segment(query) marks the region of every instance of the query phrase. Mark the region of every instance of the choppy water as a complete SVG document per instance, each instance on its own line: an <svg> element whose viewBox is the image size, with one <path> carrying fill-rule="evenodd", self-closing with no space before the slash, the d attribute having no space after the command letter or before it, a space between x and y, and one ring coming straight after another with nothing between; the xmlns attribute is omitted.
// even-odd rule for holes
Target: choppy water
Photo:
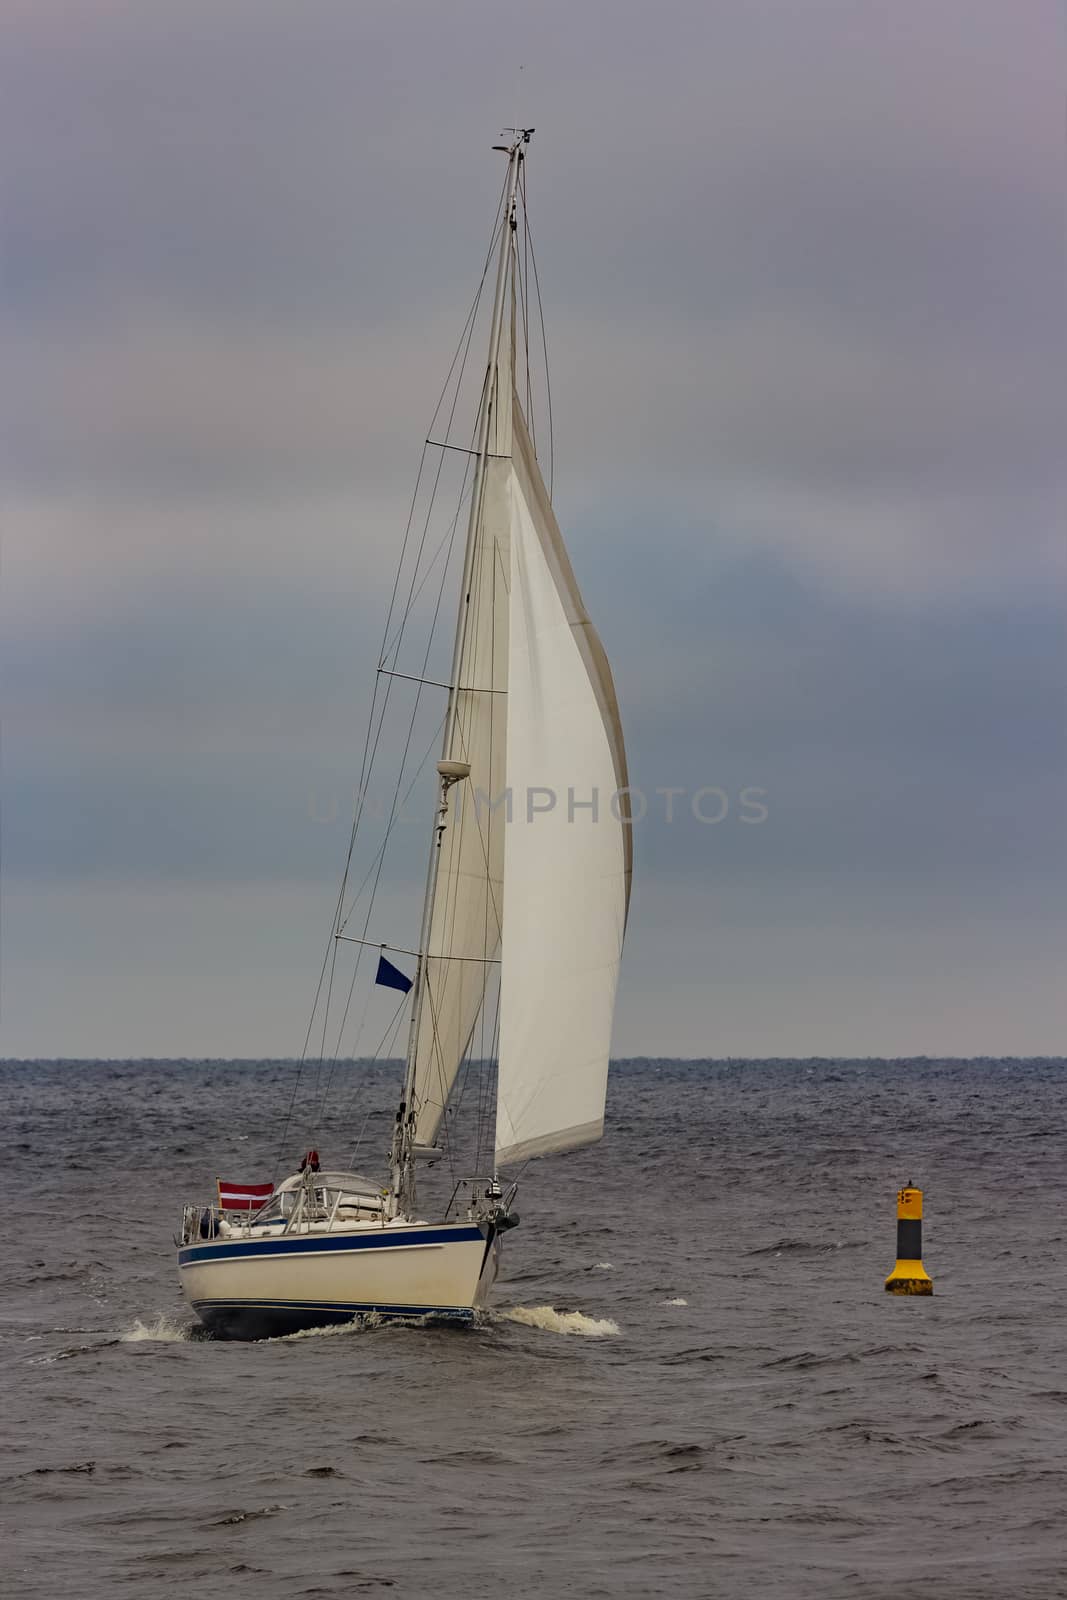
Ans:
<svg viewBox="0 0 1067 1600"><path fill-rule="evenodd" d="M530 1166L520 1195L521 1227L508 1236L494 1314L473 1331L390 1326L245 1345L195 1340L177 1290L171 1238L182 1199L208 1197L215 1173L252 1182L271 1171L290 1067L225 1064L10 1064L0 1069L5 1117L5 1240L0 1354L7 1442L2 1465L7 1594L39 1597L316 1596L641 1596L875 1600L1049 1599L1064 1594L1067 1403L1064 1115L1067 1062L631 1064L613 1074L608 1140L591 1152ZM881 1288L894 1256L896 1187L911 1179L926 1190L925 1258L936 1285L933 1299L893 1299ZM395 1078L383 1069L369 1077L372 1143L379 1146ZM324 1154L347 1154L338 1129L321 1135Z"/></svg>

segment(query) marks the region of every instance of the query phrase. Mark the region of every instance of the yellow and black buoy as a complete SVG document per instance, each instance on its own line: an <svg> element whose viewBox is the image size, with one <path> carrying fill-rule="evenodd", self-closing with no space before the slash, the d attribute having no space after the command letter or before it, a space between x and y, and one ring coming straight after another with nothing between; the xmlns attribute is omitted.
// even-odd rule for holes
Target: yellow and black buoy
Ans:
<svg viewBox="0 0 1067 1600"><path fill-rule="evenodd" d="M885 1291L899 1295L932 1295L934 1283L925 1270L922 1260L922 1191L910 1184L897 1192L897 1259L893 1270L885 1282Z"/></svg>

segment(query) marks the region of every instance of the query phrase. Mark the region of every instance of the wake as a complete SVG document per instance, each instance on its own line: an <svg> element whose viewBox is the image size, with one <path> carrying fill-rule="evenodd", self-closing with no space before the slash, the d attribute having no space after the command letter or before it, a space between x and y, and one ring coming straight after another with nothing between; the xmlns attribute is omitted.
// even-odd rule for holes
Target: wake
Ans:
<svg viewBox="0 0 1067 1600"><path fill-rule="evenodd" d="M498 1315L505 1319L525 1326L565 1335L575 1335L593 1338L617 1337L621 1331L617 1323L610 1319L596 1319L577 1311L559 1311L549 1306L528 1307L518 1306L502 1310Z"/></svg>

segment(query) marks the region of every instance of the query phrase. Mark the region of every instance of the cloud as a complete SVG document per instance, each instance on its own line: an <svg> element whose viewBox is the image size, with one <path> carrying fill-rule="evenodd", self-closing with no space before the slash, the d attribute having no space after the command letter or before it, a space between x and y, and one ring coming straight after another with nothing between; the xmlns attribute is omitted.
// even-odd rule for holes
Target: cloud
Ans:
<svg viewBox="0 0 1067 1600"><path fill-rule="evenodd" d="M939 5L882 17L847 5L702 7L675 4L669 30L637 6L615 6L608 37L588 7L534 48L529 74L548 99L549 120L533 150L530 184L549 308L562 479L579 496L611 470L655 478L736 518L749 538L782 538L773 501L808 503L787 537L844 577L919 584L927 549L932 583L986 506L1044 566L1051 524L1063 511L1058 422L1064 404L1063 206L1054 11L1029 7L1025 26L988 6ZM446 119L450 64L476 82L499 48L481 37L484 6L408 6L395 26L363 8L320 4L313 29L286 6L94 11L75 52L66 47L66 7L46 8L14 30L10 153L14 259L8 276L11 470L18 482L249 496L327 481L398 493L461 320L487 230L492 188L457 156L480 99Z"/></svg>
<svg viewBox="0 0 1067 1600"><path fill-rule="evenodd" d="M583 586L616 668L636 782L766 786L772 813L766 828L649 828L642 837L623 1048L702 1048L699 950L711 935L767 952L759 971L714 944L738 999L717 1047L739 1048L762 986L786 998L763 1048L861 1042L863 1013L879 1018L877 1049L914 1047L875 992L882 962L938 1037L980 1038L998 995L1006 1018L1030 1025L1016 987L1028 956L1044 974L1048 883L1063 863L1057 832L1063 646L1053 604L1063 559L1064 271L1061 22L1051 3L1008 10L979 0L864 9L843 0L547 4L507 19L485 0L380 7L245 0L159 4L12 2L0 110L8 247L3 287L5 855L10 876L64 898L78 927L106 924L118 984L126 939L153 895L188 886L181 916L265 928L334 872L344 825L311 823L308 802L351 791L381 626L419 451L485 253L499 168L485 146L518 115L538 125L527 173L553 380L557 505ZM934 927L970 954L990 989L951 961L949 1020L932 1022ZM223 1001L178 942L151 983L158 999L184 962L216 1027ZM884 913L894 931L868 941L872 970L860 983L849 953ZM72 993L88 994L78 939L59 959ZM1014 930L1017 971L990 935L1000 905ZM694 987L675 1021L666 995L672 968ZM1035 1004L1033 1039L1055 1012L1051 986ZM422 845L400 862L400 878L421 874ZM467 377L479 381L480 333Z"/></svg>

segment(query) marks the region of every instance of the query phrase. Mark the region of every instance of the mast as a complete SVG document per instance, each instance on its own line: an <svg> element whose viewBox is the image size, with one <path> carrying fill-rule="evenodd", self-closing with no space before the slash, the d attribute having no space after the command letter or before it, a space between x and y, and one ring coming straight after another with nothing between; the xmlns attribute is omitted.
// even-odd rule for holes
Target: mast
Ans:
<svg viewBox="0 0 1067 1600"><path fill-rule="evenodd" d="M497 370L514 263L514 244L519 173L533 129L512 129L512 143L493 147L507 154L508 162L486 371L481 400L472 489L441 758L437 765L440 787L440 801L431 841L413 991L404 1084L396 1117L391 1155L393 1200L401 1210L415 1205L414 1116L413 1098L417 1046L426 994L426 965L443 836L449 821L449 789L469 775L469 764L450 759L457 715L460 664L469 615L473 568L483 513L492 412L497 399Z"/></svg>

